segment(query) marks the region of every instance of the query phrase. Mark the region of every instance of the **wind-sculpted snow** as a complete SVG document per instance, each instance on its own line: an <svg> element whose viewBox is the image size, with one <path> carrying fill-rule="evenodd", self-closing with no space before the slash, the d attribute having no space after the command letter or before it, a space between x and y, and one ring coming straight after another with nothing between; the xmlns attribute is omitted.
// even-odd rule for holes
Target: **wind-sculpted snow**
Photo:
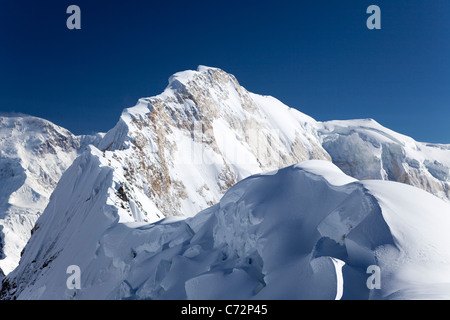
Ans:
<svg viewBox="0 0 450 320"><path fill-rule="evenodd" d="M132 222L105 199L103 189L115 195L113 170L99 162L101 154L86 153L62 178L24 253L20 266L4 280L1 297L24 299L317 299L448 298L450 252L447 245L450 205L422 190L402 184L383 181L359 182L343 174L337 167L326 161L309 161L280 170L276 174L252 176L234 185L217 204L188 219L167 218L151 224ZM67 289L68 265L78 265L81 271L81 289ZM381 269L381 289L369 289L367 285L367 268L374 265ZM80 175L81 169L89 167L93 169L91 177Z"/></svg>
<svg viewBox="0 0 450 320"><path fill-rule="evenodd" d="M136 106L124 110L116 126L105 135L77 136L44 120L32 117L0 117L0 267L8 275L3 284L1 298L157 299L276 298L391 298L441 296L447 288L447 252L439 260L433 252L449 241L440 228L448 228L448 205L430 194L449 202L450 146L421 143L385 128L372 120L358 120L319 122L271 97L251 93L241 86L235 77L219 69L201 66L195 71L184 71L170 77L168 87L158 96L139 99ZM380 290L368 290L366 268L374 265L383 267L383 283L390 282ZM65 288L68 265L77 265L82 269L83 289L76 291ZM360 182L356 179L392 180L421 188L429 194L401 184ZM420 283L429 291L425 293L413 278L421 274ZM412 211L418 217L412 226L408 218ZM18 262L22 252L19 268L9 275ZM21 252L31 233L33 237Z"/></svg>

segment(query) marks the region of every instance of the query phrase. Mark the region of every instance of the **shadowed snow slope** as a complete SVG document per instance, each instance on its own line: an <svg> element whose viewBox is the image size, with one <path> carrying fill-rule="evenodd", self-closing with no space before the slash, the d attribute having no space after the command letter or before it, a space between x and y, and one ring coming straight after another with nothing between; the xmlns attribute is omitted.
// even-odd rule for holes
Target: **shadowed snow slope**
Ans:
<svg viewBox="0 0 450 320"><path fill-rule="evenodd" d="M358 181L343 174L336 166L326 161L309 161L280 170L276 174L251 176L234 185L217 204L188 219L167 218L152 224L134 222L107 201L103 189L115 194L110 186L115 174L111 168L101 163L101 153L89 152L77 160L61 179L45 212L39 220L37 229L26 248L20 266L5 279L1 298L36 299L312 299L449 298L449 274L450 252L449 247L450 207L446 202L419 189L399 183L380 181ZM81 270L81 290L67 289L68 265L78 265ZM381 270L381 290L368 289L366 283L369 276L366 272L370 265L377 265ZM84 168L92 167L95 174L89 177L80 174Z"/></svg>
<svg viewBox="0 0 450 320"><path fill-rule="evenodd" d="M32 229L39 216L44 210L55 187L63 173L72 163L75 158L91 143L95 143L101 136L75 136L67 130L56 125L46 120L26 115L10 115L8 116L0 116L0 269L7 273L13 270L19 262L21 252L29 238Z"/></svg>

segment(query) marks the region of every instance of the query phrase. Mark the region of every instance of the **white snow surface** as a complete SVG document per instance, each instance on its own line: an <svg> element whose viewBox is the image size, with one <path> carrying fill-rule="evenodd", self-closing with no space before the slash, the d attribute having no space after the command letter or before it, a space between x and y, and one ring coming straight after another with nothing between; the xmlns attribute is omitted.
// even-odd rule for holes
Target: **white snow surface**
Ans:
<svg viewBox="0 0 450 320"><path fill-rule="evenodd" d="M421 188L445 200L450 202L450 146L418 142L411 138L384 127L372 119L358 120L332 121L319 123L318 130L324 147L330 155L334 163L347 174L358 179L375 179L401 182Z"/></svg>
<svg viewBox="0 0 450 320"><path fill-rule="evenodd" d="M237 182L253 174L275 170L301 161L313 159L330 160L326 151L322 148L315 126L315 120L283 104L274 98L252 94L240 85L235 77L219 69L201 66L195 71L186 71L177 73L170 77L168 86L163 93L155 97L140 99L136 106L124 110L117 125L107 133L99 147L108 163L116 159L116 166L110 165L124 178L116 182L124 187L127 199L121 206L128 210L128 202L133 200L145 223L171 216L192 216L218 202L227 190ZM142 198L153 205L143 205Z"/></svg>
<svg viewBox="0 0 450 320"><path fill-rule="evenodd" d="M319 122L271 97L250 93L231 75L219 69L201 66L195 71L183 71L170 77L168 88L159 96L140 99L136 106L124 110L116 126L103 136L77 138L58 126L56 139L40 138L39 126L10 122L1 130L0 173L8 176L8 183L0 183L0 205L18 208L28 214L13 215L10 210L5 217L15 217L14 228L0 226L0 235L9 234L0 245L15 262L7 264L0 255L0 267L8 273L17 265L21 249L33 231L19 266L3 282L0 298L41 299L298 299L306 298L341 299L446 297L448 254L444 247L448 239L442 230L448 229L450 146L422 143L387 129L371 119ZM82 271L82 290L68 290L65 285L68 265L79 265ZM366 268L374 264L382 268L382 290L368 290ZM39 150L51 150L41 158L27 145L28 141ZM394 180L405 184L371 181L367 179ZM74 148L64 145L74 140ZM31 180L28 172L38 172ZM34 223L46 205L45 213ZM56 187L56 182L71 163ZM51 183L41 185L49 176Z"/></svg>
<svg viewBox="0 0 450 320"><path fill-rule="evenodd" d="M384 292L390 299L450 299L450 237L448 231L450 223L450 205L442 201L438 201L436 197L419 189L395 182L363 181L364 186L374 195L383 211L383 216L390 229L396 244L397 250L389 250L381 249L378 255L379 264L384 273Z"/></svg>
<svg viewBox="0 0 450 320"><path fill-rule="evenodd" d="M36 299L312 299L449 299L449 274L450 252L449 248L450 204L424 191L404 184L382 181L356 181L342 173L338 168L326 161L313 161L285 168L272 175L254 175L234 185L218 203L191 218L181 219L164 219L154 223L133 222L111 203L105 204L104 188L111 194L116 194L109 186L114 179L113 169L101 163L101 153L94 151L79 157L60 181L51 199L60 199L51 203L41 218L18 268L8 276L2 292L3 298ZM369 276L366 271L372 264L381 268L381 290L369 290L365 284ZM81 290L67 289L67 268L77 264L81 270ZM96 171L96 175L86 176L80 172L89 167Z"/></svg>
<svg viewBox="0 0 450 320"><path fill-rule="evenodd" d="M36 221L45 208L56 185L63 173L86 146L101 138L101 134L94 136L75 136L67 130L56 125L46 120L26 115L0 116L0 268L6 275L18 265L21 252L27 242Z"/></svg>

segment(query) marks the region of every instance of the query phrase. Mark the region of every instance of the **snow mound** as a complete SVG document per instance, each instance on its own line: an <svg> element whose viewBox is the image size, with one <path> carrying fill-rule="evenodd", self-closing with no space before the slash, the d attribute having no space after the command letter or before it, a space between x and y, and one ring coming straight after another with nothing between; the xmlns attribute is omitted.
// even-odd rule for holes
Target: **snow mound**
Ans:
<svg viewBox="0 0 450 320"><path fill-rule="evenodd" d="M67 171L54 193L54 199L61 200L49 205L24 253L21 264L4 282L1 297L24 299L361 299L448 298L450 252L448 248L450 220L450 207L446 202L419 189L402 184L382 181L357 181L345 175L335 166L325 161L309 161L282 169L271 175L255 175L241 181L231 188L217 204L188 219L164 219L151 224L123 219L115 206L103 202L101 189L108 189L112 195L113 170L101 164L101 153L88 152ZM71 265L79 265L81 272L81 290L67 289L67 268ZM378 266L381 271L381 289L369 289L367 283L369 266ZM88 178L79 174L86 165L96 169L97 174ZM77 198L86 199L86 205L74 207Z"/></svg>

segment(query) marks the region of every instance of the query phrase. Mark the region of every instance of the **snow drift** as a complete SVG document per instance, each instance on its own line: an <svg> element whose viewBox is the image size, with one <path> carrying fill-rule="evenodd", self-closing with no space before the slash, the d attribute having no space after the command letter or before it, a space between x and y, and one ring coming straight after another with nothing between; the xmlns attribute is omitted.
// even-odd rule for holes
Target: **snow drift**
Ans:
<svg viewBox="0 0 450 320"><path fill-rule="evenodd" d="M345 175L334 165L325 161L309 161L280 170L276 174L251 176L232 187L219 203L188 219L167 218L152 224L131 222L111 205L105 204L101 189L109 187L113 172L106 166L98 166L99 158L87 153L62 178L45 213L38 222L38 227L26 249L20 265L4 282L1 298L36 299L395 299L450 298L450 256L448 230L450 226L450 205L422 190L402 184L383 181L358 181ZM81 290L67 289L67 268L77 264L81 270ZM368 278L367 267L377 265L381 271L381 290L369 289L366 284ZM96 167L96 174L87 179L80 174L80 167ZM87 205L74 207L80 197Z"/></svg>

